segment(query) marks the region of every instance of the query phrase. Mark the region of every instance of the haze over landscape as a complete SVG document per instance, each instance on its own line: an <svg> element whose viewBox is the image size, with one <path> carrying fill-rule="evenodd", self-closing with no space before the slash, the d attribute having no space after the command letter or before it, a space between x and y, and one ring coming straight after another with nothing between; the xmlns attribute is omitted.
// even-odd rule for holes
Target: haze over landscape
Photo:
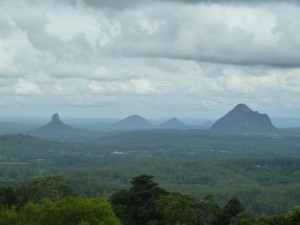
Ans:
<svg viewBox="0 0 300 225"><path fill-rule="evenodd" d="M261 112L268 113L270 117L299 117L300 64L299 41L300 6L297 1L286 0L274 1L235 1L167 0L160 1L140 0L130 0L125 2L120 0L103 1L87 0L51 0L45 1L24 0L20 1L0 1L0 117L42 117L47 118L57 111L65 118L79 117L86 118L115 118L119 119L135 114L150 118L208 118L217 119L237 104L244 103Z"/></svg>
<svg viewBox="0 0 300 225"><path fill-rule="evenodd" d="M295 0L51 0L2 0L0 4L0 225L164 225L300 225L300 41L300 2Z"/></svg>

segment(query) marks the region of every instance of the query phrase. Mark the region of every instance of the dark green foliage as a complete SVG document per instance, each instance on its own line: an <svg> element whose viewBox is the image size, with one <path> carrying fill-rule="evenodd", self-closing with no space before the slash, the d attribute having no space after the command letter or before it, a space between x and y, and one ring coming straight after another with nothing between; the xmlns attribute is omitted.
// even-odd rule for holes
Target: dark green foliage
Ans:
<svg viewBox="0 0 300 225"><path fill-rule="evenodd" d="M193 225L198 224L197 210L196 209L194 199L190 198L189 196L185 196L177 193L178 194L174 194L162 196L156 200L155 204L155 208L156 220L148 222L148 224L167 225L173 225L177 223L182 224L189 225Z"/></svg>
<svg viewBox="0 0 300 225"><path fill-rule="evenodd" d="M244 211L239 213L234 217L230 219L230 225L259 225L258 220L257 222L256 216L252 213L248 211Z"/></svg>
<svg viewBox="0 0 300 225"><path fill-rule="evenodd" d="M288 223L287 219L285 215L275 215L271 216L261 216L259 219L260 225L288 225Z"/></svg>
<svg viewBox="0 0 300 225"><path fill-rule="evenodd" d="M300 225L300 205L296 207L286 215L286 219L287 219L289 225Z"/></svg>
<svg viewBox="0 0 300 225"><path fill-rule="evenodd" d="M16 188L12 187L0 187L0 208L5 207L10 207L15 204L16 204L17 198L17 192Z"/></svg>
<svg viewBox="0 0 300 225"><path fill-rule="evenodd" d="M76 225L80 224L99 225L119 225L121 224L118 219L115 215L109 203L103 200L96 198L92 199L88 199L84 197L73 197L75 196L62 199L55 202L46 199L40 204L30 202L25 205L20 211L18 216L18 220L22 224L39 225L43 224L44 225Z"/></svg>
<svg viewBox="0 0 300 225"><path fill-rule="evenodd" d="M214 136L199 130L152 130L154 131L128 132L120 132L120 138L115 142L109 142L94 144L50 142L22 135L14 135L0 136L0 186L20 186L37 177L46 177L61 174L76 192L92 197L97 196L108 198L111 193L119 191L130 183L130 178L142 173L154 175L162 187L171 191L190 195L199 200L212 193L220 204L224 205L231 196L238 196L245 206L256 213L270 215L274 214L285 213L300 202L300 139L288 137L274 138L266 137L220 136ZM17 209L29 199L34 199L32 186L27 186L19 190ZM0 190L0 204L7 204L4 196ZM119 141L122 136L126 141ZM37 195L44 196L41 192Z"/></svg>
<svg viewBox="0 0 300 225"><path fill-rule="evenodd" d="M51 201L56 201L73 194L73 190L69 185L65 183L63 177L59 176L53 177L48 177L36 179L28 183L17 188L13 187L4 187L0 188L0 207L9 207L13 205L16 205L18 209L25 205L28 201L39 202L46 198L53 200Z"/></svg>
<svg viewBox="0 0 300 225"><path fill-rule="evenodd" d="M56 201L62 199L67 196L73 195L73 191L71 187L67 184L65 182L61 176L56 176L54 177L48 177L40 179L37 180L30 183L29 187L33 189L33 192L31 196L31 200L35 202L39 202L46 198L50 199L52 201Z"/></svg>
<svg viewBox="0 0 300 225"><path fill-rule="evenodd" d="M73 191L71 187L64 181L63 177L59 176L54 176L56 177L50 177L40 178L18 188L18 197L16 205L17 204L18 208L22 207L23 205L29 201L38 202L42 202L44 198L45 199L47 198L51 200L52 201L56 201L62 199L67 196L73 195Z"/></svg>
<svg viewBox="0 0 300 225"><path fill-rule="evenodd" d="M161 196L167 193L167 192L158 186L158 184L153 181L153 176L141 175L132 179L131 183L132 185L129 190L123 190L117 193L113 194L111 198L111 202L117 215L125 225L144 225L148 222L155 219L155 201Z"/></svg>
<svg viewBox="0 0 300 225"><path fill-rule="evenodd" d="M15 207L10 207L12 208L0 208L0 225L16 225L17 223L17 212Z"/></svg>
<svg viewBox="0 0 300 225"><path fill-rule="evenodd" d="M198 216L199 224L202 225L209 225L214 224L216 223L221 212L221 210L215 199L213 195L209 195L205 197L204 200L197 204Z"/></svg>
<svg viewBox="0 0 300 225"><path fill-rule="evenodd" d="M145 174L132 178L130 189L124 189L111 195L111 202L113 209L108 202L97 197L93 198L89 198L81 196L75 196L70 188L64 181L62 177L50 177L40 178L18 188L6 187L1 188L1 194L2 204L0 208L0 225L66 225L122 225L144 225L256 225L300 225L300 206L297 206L288 213L284 215L262 216L258 219L256 215L248 211L241 203L238 198L233 198L229 200L221 211L213 195L209 195L199 202L190 196L177 193L170 193L159 187L158 183L153 181L153 177ZM19 206L18 208L14 205L14 201ZM19 202L22 198L22 204Z"/></svg>
<svg viewBox="0 0 300 225"><path fill-rule="evenodd" d="M245 211L245 208L237 198L233 198L226 204L219 217L216 224L219 225L230 225L231 220L239 214Z"/></svg>

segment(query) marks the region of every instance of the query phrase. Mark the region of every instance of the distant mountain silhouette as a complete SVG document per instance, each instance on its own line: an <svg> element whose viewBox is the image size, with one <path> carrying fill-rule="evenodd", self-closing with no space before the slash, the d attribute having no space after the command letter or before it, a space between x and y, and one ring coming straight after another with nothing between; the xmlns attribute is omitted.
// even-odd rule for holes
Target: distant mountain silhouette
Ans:
<svg viewBox="0 0 300 225"><path fill-rule="evenodd" d="M56 114L53 114L51 122L50 122L47 124L37 129L41 130L46 131L65 130L75 129L77 129L73 127L62 122L59 117L58 113L54 113Z"/></svg>
<svg viewBox="0 0 300 225"><path fill-rule="evenodd" d="M239 104L236 106L224 116L215 122L211 128L211 130L215 131L234 132L268 132L276 130L267 114L262 114L256 111L251 110L246 104Z"/></svg>
<svg viewBox="0 0 300 225"><path fill-rule="evenodd" d="M52 117L51 121L45 125L35 129L30 132L28 132L28 134L38 138L54 140L65 141L81 141L94 140L100 136L101 134L95 131L93 131L82 129L76 128L65 123L61 121L59 116L56 112Z"/></svg>
<svg viewBox="0 0 300 225"><path fill-rule="evenodd" d="M180 121L176 118L172 118L168 120L160 125L161 128L171 129L178 128L182 128L186 126L185 124Z"/></svg>
<svg viewBox="0 0 300 225"><path fill-rule="evenodd" d="M138 115L132 115L130 116L125 118L111 125L111 128L116 129L128 130L132 130L137 129L137 130L142 129L150 129L154 127L154 126L147 121L147 120L142 117Z"/></svg>

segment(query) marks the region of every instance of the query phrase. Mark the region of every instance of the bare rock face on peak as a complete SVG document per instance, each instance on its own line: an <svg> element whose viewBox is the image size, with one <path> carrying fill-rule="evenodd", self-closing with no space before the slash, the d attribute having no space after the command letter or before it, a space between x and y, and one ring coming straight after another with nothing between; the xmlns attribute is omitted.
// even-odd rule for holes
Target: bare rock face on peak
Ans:
<svg viewBox="0 0 300 225"><path fill-rule="evenodd" d="M246 104L239 104L236 106L224 116L215 122L211 128L211 130L215 131L230 132L272 132L276 130L267 114L262 114L249 108Z"/></svg>
<svg viewBox="0 0 300 225"><path fill-rule="evenodd" d="M99 137L97 136L100 135L96 132L77 128L74 127L64 123L60 118L58 114L59 113L56 113L52 115L51 120L50 122L42 126L35 129L30 132L30 135L43 139L62 141L79 141L94 140Z"/></svg>
<svg viewBox="0 0 300 225"><path fill-rule="evenodd" d="M52 115L52 120L47 124L40 128L40 129L45 130L54 130L58 129L59 130L64 129L68 129L72 128L72 127L66 124L61 121L59 116L58 113L56 113Z"/></svg>
<svg viewBox="0 0 300 225"><path fill-rule="evenodd" d="M53 114L52 118L52 122L55 122L53 123L57 122L61 122L59 117L58 113L54 113L56 114Z"/></svg>

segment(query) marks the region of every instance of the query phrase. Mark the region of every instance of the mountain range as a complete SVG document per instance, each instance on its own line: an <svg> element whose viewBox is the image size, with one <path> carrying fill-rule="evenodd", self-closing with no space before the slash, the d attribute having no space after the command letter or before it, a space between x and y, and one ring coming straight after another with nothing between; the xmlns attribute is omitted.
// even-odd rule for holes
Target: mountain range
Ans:
<svg viewBox="0 0 300 225"><path fill-rule="evenodd" d="M172 118L164 122L159 125L155 125L149 122L144 118L138 115L132 115L118 121L99 130L79 129L63 122L57 113L53 114L49 123L34 129L30 128L23 128L13 123L4 123L0 124L1 129L3 134L8 134L17 133L31 135L39 138L64 141L97 141L107 137L116 133L120 136L124 136L124 131L134 131L131 136L136 137L146 134L140 130L149 130L149 136L153 133L167 136L172 134L181 135L191 134L191 132L187 133L175 132L180 131L195 130L201 133L205 132L209 135L213 135L216 133L239 133L260 134L258 133L275 134L278 130L273 125L268 115L260 113L251 109L245 104L239 104L231 110L213 124L209 130L210 122L205 126L188 126L186 125L176 118ZM288 130L281 130L281 133L290 135L296 133ZM163 129L166 131L157 131Z"/></svg>
<svg viewBox="0 0 300 225"><path fill-rule="evenodd" d="M176 118L172 118L166 121L159 125L154 125L149 122L144 118L138 115L132 115L116 122L109 127L110 129L119 130L137 130L156 129L176 129L185 127L186 125L184 124Z"/></svg>

